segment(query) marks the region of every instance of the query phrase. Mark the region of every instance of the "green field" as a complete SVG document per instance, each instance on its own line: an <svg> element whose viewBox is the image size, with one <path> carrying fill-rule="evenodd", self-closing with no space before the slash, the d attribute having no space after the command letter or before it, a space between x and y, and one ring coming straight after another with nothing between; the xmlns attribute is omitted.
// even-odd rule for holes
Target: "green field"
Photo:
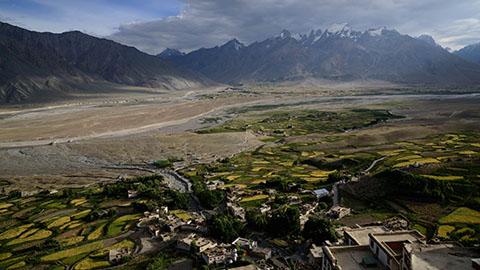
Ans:
<svg viewBox="0 0 480 270"><path fill-rule="evenodd" d="M80 254L89 253L103 248L104 246L103 241L98 241L80 246L73 248L64 250L47 255L41 258L42 261L54 261L63 259L68 257L75 256Z"/></svg>
<svg viewBox="0 0 480 270"><path fill-rule="evenodd" d="M133 221L135 221L139 219L140 215L138 214L134 214L130 215L125 215L120 217L116 219L109 225L107 230L107 234L109 237L116 236L122 232L125 226Z"/></svg>
<svg viewBox="0 0 480 270"><path fill-rule="evenodd" d="M137 221L141 215L130 206L134 200L125 201L119 205L115 197L107 197L97 191L99 187L93 187L89 189L82 189L70 191L67 195L61 193L55 194L40 194L25 198L11 197L0 200L0 206L4 209L12 209L13 211L0 215L0 269L29 268L53 269L59 260L65 265L82 269L90 267L105 267L109 265L105 256L90 261L86 256L97 251L105 249L104 240L108 241L109 245L115 246L117 241L108 237L128 232L128 226ZM101 220L94 212L99 211L101 205L106 209ZM123 241L117 245L131 247L132 242ZM120 208L123 215L117 214Z"/></svg>
<svg viewBox="0 0 480 270"><path fill-rule="evenodd" d="M466 207L461 207L459 208L458 208L450 214L442 218L441 218L439 222L443 224L453 224L457 223L470 224L480 224L480 212Z"/></svg>
<svg viewBox="0 0 480 270"><path fill-rule="evenodd" d="M338 112L333 112L313 110L300 110L290 111L256 112L246 113L241 117L231 120L219 126L204 130L197 131L200 133L208 133L231 132L250 130L268 136L279 137L303 135L313 133L337 132L370 126L389 119L399 118L386 111L380 110L369 110L358 109L346 111Z"/></svg>

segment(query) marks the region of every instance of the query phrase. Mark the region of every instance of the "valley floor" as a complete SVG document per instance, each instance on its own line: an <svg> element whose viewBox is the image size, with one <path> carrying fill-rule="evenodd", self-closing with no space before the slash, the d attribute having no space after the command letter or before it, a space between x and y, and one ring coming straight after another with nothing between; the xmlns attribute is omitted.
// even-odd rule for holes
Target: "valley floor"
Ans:
<svg viewBox="0 0 480 270"><path fill-rule="evenodd" d="M120 175L137 175L145 172L133 170L110 169L117 165L146 164L154 160L174 157L185 160L185 164L208 162L263 145L260 134L249 131L207 134L200 134L193 131L222 123L238 115L240 109L258 108L269 110L308 108L335 111L351 108L381 108L408 117L387 124L349 132L361 141L367 138L371 140L387 140L393 137L406 139L465 129L477 128L479 119L478 95L469 93L458 93L438 95L427 91L410 90L399 93L399 89L367 88L313 89L309 87L290 87L262 87L235 89L220 88L191 91L166 92L154 96L135 94L111 98L99 97L81 100L74 103L52 104L48 106L29 108L5 108L0 111L0 168L2 178L14 183L11 188L34 188L38 186L78 186L115 179ZM307 135L313 138L317 135Z"/></svg>

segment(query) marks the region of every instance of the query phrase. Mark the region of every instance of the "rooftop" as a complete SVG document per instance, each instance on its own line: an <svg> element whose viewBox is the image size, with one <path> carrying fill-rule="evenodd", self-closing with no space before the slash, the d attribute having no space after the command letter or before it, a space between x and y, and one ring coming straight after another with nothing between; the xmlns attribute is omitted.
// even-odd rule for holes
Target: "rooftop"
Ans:
<svg viewBox="0 0 480 270"><path fill-rule="evenodd" d="M347 234L355 241L357 245L368 245L369 243L369 234L375 234L384 233L388 231L384 226L370 226L366 227L356 228L350 229L346 229L344 230L345 234Z"/></svg>
<svg viewBox="0 0 480 270"><path fill-rule="evenodd" d="M402 255L403 245L409 243L422 243L425 237L422 234L415 230L409 230L407 231L400 231L388 232L384 233L370 234L372 239L378 242L381 247L392 256L396 257Z"/></svg>
<svg viewBox="0 0 480 270"><path fill-rule="evenodd" d="M384 268L381 265L373 255L368 246L345 246L343 247L330 247L328 248L337 261L337 264L344 270L364 269L375 270L380 270ZM362 264L363 261L367 261L376 263L376 267L371 265L367 267Z"/></svg>
<svg viewBox="0 0 480 270"><path fill-rule="evenodd" d="M317 246L314 244L312 244L312 246L309 251L310 251L311 255L315 258L321 258L323 255L323 250L321 246Z"/></svg>
<svg viewBox="0 0 480 270"><path fill-rule="evenodd" d="M412 251L412 270L421 269L425 269L429 270L438 269L454 269L458 270L467 269L472 269L472 259L479 257L480 254L472 252L473 251L463 248L445 244L433 245L428 245L420 243L406 244L406 249Z"/></svg>
<svg viewBox="0 0 480 270"><path fill-rule="evenodd" d="M318 189L313 191L313 192L316 196L321 197L327 196L331 193L326 189L322 188L323 189Z"/></svg>
<svg viewBox="0 0 480 270"><path fill-rule="evenodd" d="M233 268L229 268L232 270L257 270L258 268L256 266L252 265L248 265L246 266L237 267Z"/></svg>
<svg viewBox="0 0 480 270"><path fill-rule="evenodd" d="M415 230L408 230L406 231L397 231L391 232L375 233L374 232L373 237L380 242L394 242L405 241L416 242L424 240L424 236L417 231Z"/></svg>

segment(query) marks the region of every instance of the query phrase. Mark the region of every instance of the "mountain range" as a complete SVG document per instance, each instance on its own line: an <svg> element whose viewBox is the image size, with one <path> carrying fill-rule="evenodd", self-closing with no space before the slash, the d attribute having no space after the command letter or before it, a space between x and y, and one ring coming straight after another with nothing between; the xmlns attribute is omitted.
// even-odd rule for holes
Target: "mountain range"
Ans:
<svg viewBox="0 0 480 270"><path fill-rule="evenodd" d="M478 86L480 82L480 44L468 46L461 50L451 53L437 44L432 37L425 35L416 38L385 28L356 31L344 24L302 35L294 35L285 30L276 36L246 46L235 38L220 46L205 48L186 53L173 49L167 49L157 56L146 54L133 47L126 46L110 40L98 38L76 31L58 34L33 32L0 21L0 103L41 102L90 92L113 91L124 91L124 85L176 90L214 85L221 83L231 84L294 81L315 78L335 81L378 80L406 84L421 84L449 86Z"/></svg>
<svg viewBox="0 0 480 270"><path fill-rule="evenodd" d="M448 85L471 85L480 83L480 65L466 60L442 48L429 36L424 35L416 38L383 28L360 31L353 30L347 25L338 25L330 29L313 31L306 35L294 35L285 30L276 36L247 46L234 39L221 46L206 49L204 48L185 54L168 49L168 60L179 66L188 68L203 74L216 81L226 83L273 82L314 78L343 81L348 80L380 80L398 83ZM163 53L158 56L162 58L167 54Z"/></svg>
<svg viewBox="0 0 480 270"><path fill-rule="evenodd" d="M478 43L476 44L470 45L463 48L459 50L453 53L467 60L475 63L480 64L480 43Z"/></svg>
<svg viewBox="0 0 480 270"><path fill-rule="evenodd" d="M212 82L200 74L173 65L156 57L142 52L132 47L125 46L109 40L93 37L76 31L59 34L33 32L5 23L0 23L0 103L10 103L44 101L79 93L91 91L106 91L103 89L114 89L118 86L126 85L168 89L178 89L203 86Z"/></svg>

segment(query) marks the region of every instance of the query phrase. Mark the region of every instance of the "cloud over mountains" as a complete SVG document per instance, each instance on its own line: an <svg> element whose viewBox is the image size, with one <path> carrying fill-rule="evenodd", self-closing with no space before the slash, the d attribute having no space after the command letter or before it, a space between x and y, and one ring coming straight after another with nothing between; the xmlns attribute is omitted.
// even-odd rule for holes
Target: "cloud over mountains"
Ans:
<svg viewBox="0 0 480 270"><path fill-rule="evenodd" d="M358 29L367 29L371 27L386 26L411 35L430 34L443 46L458 48L477 41L476 38L480 37L480 25L477 18L480 11L480 1L476 0L455 1L439 0L427 0L423 1L409 0L267 0L260 1L251 0L187 0L179 15L141 23L123 24L110 38L120 42L135 46L150 53L157 53L168 47L189 51L202 47L211 47L234 38L246 43L264 39L284 29L297 33L306 33L312 29L325 28L334 23L346 22Z"/></svg>

